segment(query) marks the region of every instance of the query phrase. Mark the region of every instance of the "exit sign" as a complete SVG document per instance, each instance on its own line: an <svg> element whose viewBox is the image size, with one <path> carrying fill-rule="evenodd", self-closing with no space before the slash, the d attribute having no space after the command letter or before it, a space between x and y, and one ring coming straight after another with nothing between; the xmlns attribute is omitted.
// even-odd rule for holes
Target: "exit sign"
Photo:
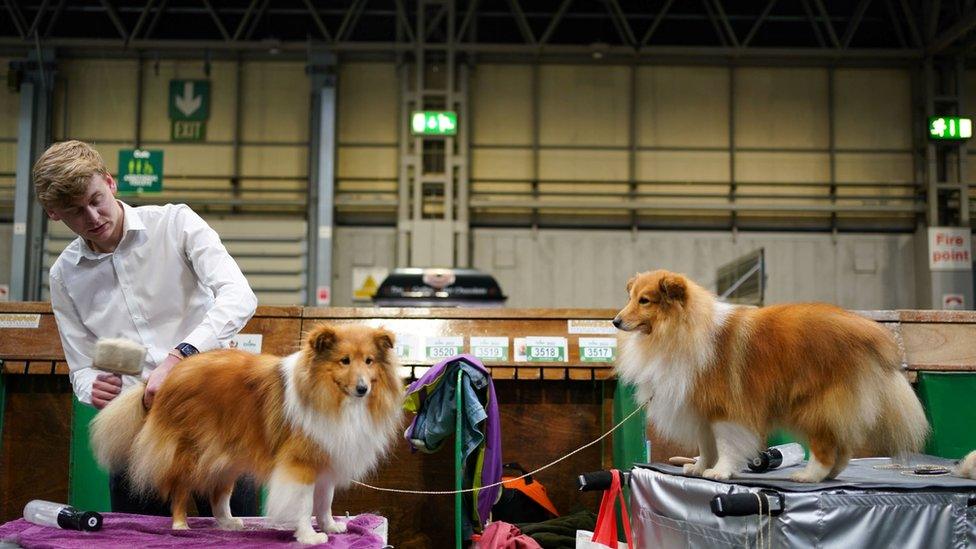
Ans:
<svg viewBox="0 0 976 549"><path fill-rule="evenodd" d="M968 118L949 116L929 117L929 137L934 140L965 140L972 137L972 120Z"/></svg>
<svg viewBox="0 0 976 549"><path fill-rule="evenodd" d="M452 136L457 134L457 114L453 111L413 111L411 118L411 130L414 135L443 135Z"/></svg>

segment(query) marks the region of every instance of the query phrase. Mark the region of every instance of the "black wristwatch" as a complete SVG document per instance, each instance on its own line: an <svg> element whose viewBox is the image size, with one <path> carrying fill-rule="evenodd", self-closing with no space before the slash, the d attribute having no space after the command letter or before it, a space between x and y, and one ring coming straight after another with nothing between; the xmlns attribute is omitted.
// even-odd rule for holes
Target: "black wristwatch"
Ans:
<svg viewBox="0 0 976 549"><path fill-rule="evenodd" d="M192 355L199 353L198 349L192 345L186 342L182 342L175 346L175 348L180 354L184 359Z"/></svg>

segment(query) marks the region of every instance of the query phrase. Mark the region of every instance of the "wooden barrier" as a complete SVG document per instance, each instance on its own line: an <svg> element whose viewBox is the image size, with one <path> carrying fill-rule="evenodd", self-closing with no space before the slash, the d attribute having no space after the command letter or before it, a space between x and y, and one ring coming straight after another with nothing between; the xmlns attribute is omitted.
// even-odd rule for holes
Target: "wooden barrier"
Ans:
<svg viewBox="0 0 976 549"><path fill-rule="evenodd" d="M422 337L463 337L463 352L470 352L471 336L508 337L508 358L487 364L493 376L500 407L504 460L521 462L528 470L539 467L598 437L612 425L611 407L614 384L610 363L583 361L579 349L579 337L613 337L597 333L617 311L608 309L481 309L261 307L242 333L262 335L262 351L284 356L298 349L303 335L317 322L360 322L385 327L401 335L416 335L422 352L402 361L409 376L418 376L437 359L424 356ZM48 303L8 303L0 305L0 326L20 323L23 327L0 327L0 351L7 404L0 425L0 522L18 517L25 501L38 497L59 501L68 501L68 445L71 429L71 390L53 316ZM898 341L910 376L917 371L976 371L976 313L940 311L862 311L864 315L887 326ZM334 509L337 513L373 510L383 514L391 520L391 541L398 545L432 546L452 537L453 497L389 494L356 487L337 494ZM447 490L453 488L453 456L449 450L428 455L410 452L400 440L389 457L367 482L379 486L415 490ZM610 438L537 475L545 485L560 512L597 508L598 494L577 492L572 481L578 473L611 466ZM515 361L515 339L529 336L566 337L566 360L558 362ZM672 446L650 433L654 461L692 451Z"/></svg>

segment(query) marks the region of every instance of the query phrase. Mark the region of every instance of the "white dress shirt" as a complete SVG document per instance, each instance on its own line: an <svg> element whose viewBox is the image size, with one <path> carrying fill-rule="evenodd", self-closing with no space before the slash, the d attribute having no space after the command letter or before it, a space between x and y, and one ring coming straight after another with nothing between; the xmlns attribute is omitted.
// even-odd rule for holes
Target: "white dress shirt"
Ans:
<svg viewBox="0 0 976 549"><path fill-rule="evenodd" d="M226 345L255 313L257 299L236 263L226 250L216 232L186 205L145 206L134 208L120 201L124 210L123 235L114 253L93 252L83 238L78 237L67 246L50 269L50 287L51 301L75 393L79 400L90 404L93 381L99 372L92 367L95 345L99 338L126 338L147 347L142 374L144 380L179 342L188 342L202 352ZM123 388L136 384L140 379L135 376L123 376Z"/></svg>

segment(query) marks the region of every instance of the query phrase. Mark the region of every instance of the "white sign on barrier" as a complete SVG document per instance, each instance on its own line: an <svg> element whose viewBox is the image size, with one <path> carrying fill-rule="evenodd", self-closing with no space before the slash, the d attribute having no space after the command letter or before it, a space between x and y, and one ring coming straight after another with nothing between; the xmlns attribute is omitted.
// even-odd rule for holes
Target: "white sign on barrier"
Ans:
<svg viewBox="0 0 976 549"><path fill-rule="evenodd" d="M967 271L972 269L971 234L969 228L951 227L929 227L928 232L929 264L932 271Z"/></svg>

